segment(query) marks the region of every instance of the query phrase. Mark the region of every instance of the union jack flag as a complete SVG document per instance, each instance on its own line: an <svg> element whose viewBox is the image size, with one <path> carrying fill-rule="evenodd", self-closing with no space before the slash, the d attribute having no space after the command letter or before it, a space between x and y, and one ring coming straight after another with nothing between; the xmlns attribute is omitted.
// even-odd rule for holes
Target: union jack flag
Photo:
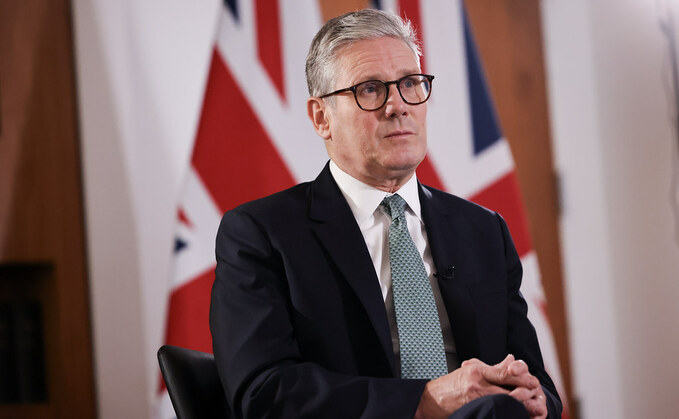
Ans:
<svg viewBox="0 0 679 419"><path fill-rule="evenodd" d="M322 140L317 137L307 116L306 105L307 93L304 66L308 46L325 19L341 9L329 11L327 1L225 0L216 37L200 121L186 182L178 207L174 270L167 323L166 343L207 352L212 352L208 313L215 266L214 251L215 236L222 214L237 205L282 190L299 182L314 179L328 159ZM529 316L538 333L546 366L564 400L565 396L556 350L547 317L537 258L530 239L511 152L498 124L469 25L461 2L393 0L367 2L363 5L392 10L407 17L418 28L423 50L422 71L436 75L435 86L428 107L428 156L418 169L418 178L425 184L454 193L501 213L508 223L524 268L522 292L529 305ZM174 417L173 411L161 379L158 417Z"/></svg>

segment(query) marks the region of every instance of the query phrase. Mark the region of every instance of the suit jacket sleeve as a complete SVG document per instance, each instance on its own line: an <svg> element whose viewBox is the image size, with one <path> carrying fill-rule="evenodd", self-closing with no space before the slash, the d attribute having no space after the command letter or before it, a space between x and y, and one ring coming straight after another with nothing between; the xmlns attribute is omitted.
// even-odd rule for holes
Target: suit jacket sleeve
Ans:
<svg viewBox="0 0 679 419"><path fill-rule="evenodd" d="M562 405L555 387L551 379L544 369L543 361L535 329L527 317L527 303L519 291L522 277L522 266L506 224L502 218L496 214L500 224L505 244L505 256L507 271L509 304L508 309L508 317L507 344L508 352L513 354L518 359L524 360L527 364L531 373L541 382L546 399L549 419L561 419Z"/></svg>
<svg viewBox="0 0 679 419"><path fill-rule="evenodd" d="M228 212L223 218L216 240L217 268L210 309L210 326L213 338L213 348L219 372L229 404L237 417L343 417L412 417L427 380L407 380L348 375L331 371L316 363L309 362L302 358L293 321L294 302L290 298L285 262L270 235L251 213L241 208Z"/></svg>

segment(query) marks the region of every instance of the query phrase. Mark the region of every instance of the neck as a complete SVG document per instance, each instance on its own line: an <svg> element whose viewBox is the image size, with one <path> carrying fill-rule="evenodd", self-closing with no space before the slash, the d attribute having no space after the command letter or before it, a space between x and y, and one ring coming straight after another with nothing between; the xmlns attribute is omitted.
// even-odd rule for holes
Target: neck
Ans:
<svg viewBox="0 0 679 419"><path fill-rule="evenodd" d="M378 182L370 182L365 180L359 179L363 181L363 182L380 190L391 193L396 193L403 185L409 181L413 174L414 173L410 173L407 177L403 178L385 180L380 182L376 180Z"/></svg>
<svg viewBox="0 0 679 419"><path fill-rule="evenodd" d="M390 173L386 176L379 177L369 173L352 173L341 168L346 173L358 180L372 187L390 193L394 193L396 192L411 179L415 172L415 170L410 170L402 172Z"/></svg>

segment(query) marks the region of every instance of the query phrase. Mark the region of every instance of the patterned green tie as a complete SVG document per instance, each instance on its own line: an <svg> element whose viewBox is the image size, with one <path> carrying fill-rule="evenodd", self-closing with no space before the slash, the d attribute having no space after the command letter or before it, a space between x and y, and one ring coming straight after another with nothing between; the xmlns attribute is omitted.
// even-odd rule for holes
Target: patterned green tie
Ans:
<svg viewBox="0 0 679 419"><path fill-rule="evenodd" d="M406 203L398 194L384 198L382 203L392 220L389 229L389 249L394 307L398 329L402 378L416 378L433 379L448 373L440 322L431 286L421 257L408 231L404 210Z"/></svg>

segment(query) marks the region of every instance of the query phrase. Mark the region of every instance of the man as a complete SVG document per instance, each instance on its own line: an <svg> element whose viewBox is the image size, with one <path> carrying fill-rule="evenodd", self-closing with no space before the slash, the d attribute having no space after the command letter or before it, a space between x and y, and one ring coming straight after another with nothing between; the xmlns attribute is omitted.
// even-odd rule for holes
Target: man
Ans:
<svg viewBox="0 0 679 419"><path fill-rule="evenodd" d="M229 403L237 417L328 417L423 418L560 417L561 404L551 379L545 373L535 332L526 315L526 304L519 292L522 266L501 216L456 197L419 184L414 172L426 154L426 114L433 76L420 74L419 51L411 26L393 14L367 9L330 20L314 38L307 58L308 112L317 134L324 140L331 161L315 180L241 206L225 214L218 233L216 280L213 287L210 320L215 358Z"/></svg>

